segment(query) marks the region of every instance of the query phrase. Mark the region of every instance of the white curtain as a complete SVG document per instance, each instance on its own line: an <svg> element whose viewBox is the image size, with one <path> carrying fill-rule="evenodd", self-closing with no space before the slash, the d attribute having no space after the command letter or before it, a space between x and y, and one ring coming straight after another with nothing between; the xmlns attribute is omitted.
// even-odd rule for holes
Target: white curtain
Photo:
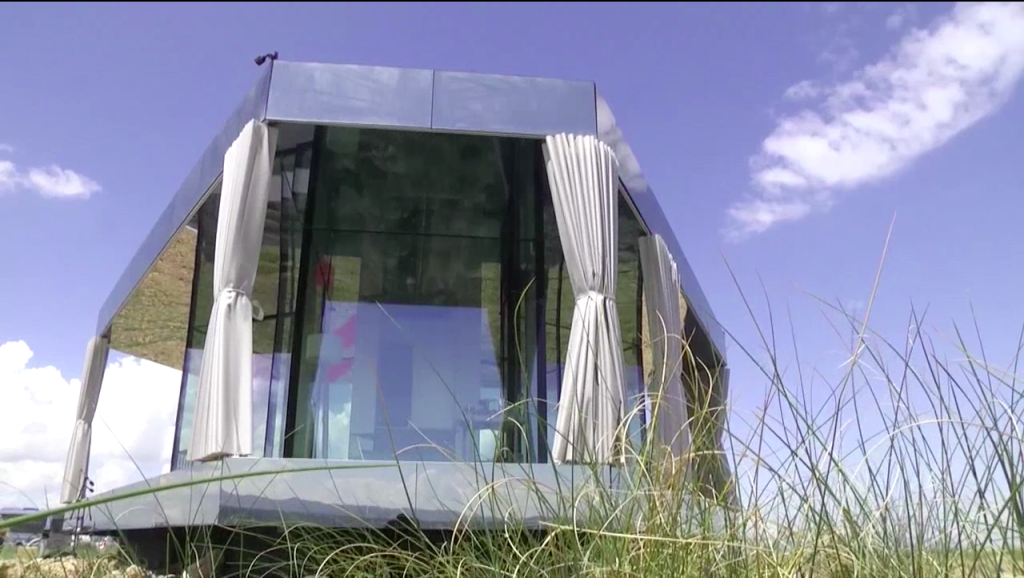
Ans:
<svg viewBox="0 0 1024 578"><path fill-rule="evenodd" d="M81 386L75 424L67 456L60 498L61 503L67 504L78 500L85 480L91 442L92 424L95 415L109 352L109 338L105 336L98 336L91 339L88 345L81 381Z"/></svg>
<svg viewBox="0 0 1024 578"><path fill-rule="evenodd" d="M663 238L659 234L640 238L640 254L652 357L653 371L648 393L652 396L652 403L655 413L652 417L656 439L671 451L673 456L682 457L689 448L689 423L681 376L682 368L682 325L680 301L680 288L677 266Z"/></svg>
<svg viewBox="0 0 1024 578"><path fill-rule="evenodd" d="M263 236L276 141L276 129L251 120L225 154L217 227L214 264L214 299L202 360L193 431L189 455L192 460L211 460L231 455L251 455L253 446L252 433L252 329L253 307L251 293L255 282Z"/></svg>
<svg viewBox="0 0 1024 578"><path fill-rule="evenodd" d="M621 459L617 443L621 435L624 416L625 385L621 334L616 304L618 231L617 208L618 165L614 154L609 147L594 137L559 134L547 137L544 149L547 170L557 224L566 266L575 297L575 301L551 457L557 463L605 463Z"/></svg>

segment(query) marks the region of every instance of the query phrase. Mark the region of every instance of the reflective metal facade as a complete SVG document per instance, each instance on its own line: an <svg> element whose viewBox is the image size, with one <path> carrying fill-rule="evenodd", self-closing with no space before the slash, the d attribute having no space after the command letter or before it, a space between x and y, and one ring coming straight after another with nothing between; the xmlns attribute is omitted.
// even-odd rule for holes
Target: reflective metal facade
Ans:
<svg viewBox="0 0 1024 578"><path fill-rule="evenodd" d="M222 172L225 153L249 120L264 118L271 81L271 71L269 68L239 104L182 183L127 266L100 310L97 329L97 336L105 331L117 313L180 228L184 225Z"/></svg>
<svg viewBox="0 0 1024 578"><path fill-rule="evenodd" d="M267 118L274 121L421 129L429 129L431 125L433 71L345 65L275 62L267 109Z"/></svg>
<svg viewBox="0 0 1024 578"><path fill-rule="evenodd" d="M353 462L334 460L320 460L312 468L307 460L263 458L230 458L214 463L197 462L188 467L95 496L90 499L117 498L112 501L88 509L85 514L91 532L118 533L154 528L254 524L273 526L283 522L313 524L322 527L379 528L413 512L421 530L448 529L458 526L476 529L505 527L509 516L516 516L527 528L539 528L554 521L560 509L552 504L571 503L582 516L590 506L591 487L621 489L628 478L616 469L571 465L534 467L517 464L484 464L460 462ZM148 487L168 486L174 484L183 486L153 494L125 496ZM504 490L488 493L487 499L472 499L497 484ZM250 477L220 481L222 477L240 474Z"/></svg>
<svg viewBox="0 0 1024 578"><path fill-rule="evenodd" d="M402 128L413 130L536 137L557 133L596 134L614 149L620 161L620 177L648 230L663 235L679 264L680 283L693 311L721 357L725 358L725 336L669 224L611 112L593 82L380 67L276 61L266 69L252 90L246 95L188 175L125 270L100 310L97 333L103 332L175 234L183 226L221 174L224 153L247 121L256 119L279 123Z"/></svg>
<svg viewBox="0 0 1024 578"><path fill-rule="evenodd" d="M541 136L563 132L581 134L594 134L596 127L596 117L594 108L595 88L593 83L521 77L446 72L435 72L431 124L432 130L527 136Z"/></svg>

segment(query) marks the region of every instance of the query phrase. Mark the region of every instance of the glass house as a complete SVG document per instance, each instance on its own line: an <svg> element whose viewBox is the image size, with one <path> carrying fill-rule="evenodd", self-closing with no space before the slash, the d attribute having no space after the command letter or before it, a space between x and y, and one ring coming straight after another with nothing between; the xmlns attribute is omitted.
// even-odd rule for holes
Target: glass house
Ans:
<svg viewBox="0 0 1024 578"><path fill-rule="evenodd" d="M604 147L616 162L608 223L614 223L616 246L602 257L616 268L608 298L618 310L611 333L621 365L617 417L628 416L622 439L637 446L650 434L652 363L649 286L656 281L642 258L644 239L657 237L674 261L670 275L679 305L678 320L696 365L710 369L704 379L681 370L688 403L724 407L728 378L723 334L671 228L609 108L592 82L359 66L271 61L174 195L103 304L87 358L79 420L68 458L64 502L81 500L87 471L89 430L109 348L182 370L171 472L144 484L168 485L206 473L301 467L305 462L391 464L392 468L304 472L282 489L267 480L237 480L197 501L196 488L180 488L161 496L159 509L140 498L90 509L87 524L97 530L228 522L241 512L280 521L281 510L309 514L313 502L359 510L359 519L389 520L412 503L422 523L450 524L440 512L459 514L475 483L467 471L529 471L531 476L584 475L587 459L564 459L553 453L572 348L574 309L580 309L565 237L567 228L551 172L553 134L588 138ZM239 177L225 168L232 144L253 126L265 126L266 210L257 248L249 238L252 283L243 292L251 311L251 356L241 356L243 381L219 384L228 393L202 394L205 367L220 364L237 344L219 325L221 290L234 265L217 252L246 235L224 213L250 210L228 187L238 188ZM197 415L208 425L224 399L252 409L233 424L251 425L251 432L228 432L241 446L196 456ZM412 499L395 487L398 481L415 486ZM318 519L341 525L335 509ZM708 434L720 443L722 420Z"/></svg>

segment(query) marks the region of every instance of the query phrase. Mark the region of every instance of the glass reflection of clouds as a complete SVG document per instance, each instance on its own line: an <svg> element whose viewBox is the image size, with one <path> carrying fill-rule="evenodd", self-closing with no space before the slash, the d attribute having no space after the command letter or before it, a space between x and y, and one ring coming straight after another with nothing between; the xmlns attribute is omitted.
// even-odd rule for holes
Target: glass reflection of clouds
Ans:
<svg viewBox="0 0 1024 578"><path fill-rule="evenodd" d="M276 407L283 407L283 388L272 388L271 384L282 379L276 376L274 354L253 354L253 387L252 394L254 455L260 456L264 455L264 444L269 411L271 407L271 395L279 399L275 400ZM186 370L184 377L186 381L180 423L181 442L176 455L174 467L180 467L186 463L194 424L194 416L200 369L202 364L203 349L192 349L186 350L185 361ZM281 422L283 415L276 415L275 423Z"/></svg>
<svg viewBox="0 0 1024 578"><path fill-rule="evenodd" d="M323 309L323 332L318 337L318 361L312 398L315 427L314 457L341 459L394 459L395 454L405 460L448 460L493 459L497 448L501 410L504 406L500 372L485 308L382 304L327 301Z"/></svg>
<svg viewBox="0 0 1024 578"><path fill-rule="evenodd" d="M554 431L574 298L567 278L539 140L458 134L438 134L361 128L282 125L268 215L253 296L266 314L254 322L253 405L254 456L365 460L483 461L546 462ZM212 298L212 277L219 194L213 193L197 213L197 267L176 450L176 468L186 464L202 351ZM617 294L629 397L642 407L641 288L637 239L647 233L624 196L619 203L619 280ZM636 445L642 440L646 411L640 410L630 422L629 436Z"/></svg>

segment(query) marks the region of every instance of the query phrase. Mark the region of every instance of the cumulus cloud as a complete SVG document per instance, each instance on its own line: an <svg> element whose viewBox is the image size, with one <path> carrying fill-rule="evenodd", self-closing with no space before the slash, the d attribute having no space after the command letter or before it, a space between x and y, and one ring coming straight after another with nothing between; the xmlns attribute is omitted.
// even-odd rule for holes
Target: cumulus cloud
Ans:
<svg viewBox="0 0 1024 578"><path fill-rule="evenodd" d="M92 194L100 190L99 184L87 177L55 165L44 168L34 168L29 170L25 178L29 186L45 197L68 198L87 198Z"/></svg>
<svg viewBox="0 0 1024 578"><path fill-rule="evenodd" d="M15 164L9 161L0 160L0 192L13 189L17 185L20 180Z"/></svg>
<svg viewBox="0 0 1024 578"><path fill-rule="evenodd" d="M0 507L44 507L58 503L65 461L76 412L80 383L78 379L67 379L53 366L38 367L31 364L33 352L24 341L0 344L0 499ZM97 493L162 473L169 468L174 423L181 372L157 364L111 352L95 420L89 473Z"/></svg>
<svg viewBox="0 0 1024 578"><path fill-rule="evenodd" d="M912 4L905 4L895 9L887 18L885 22L886 28L890 30L899 30L905 25L913 21L916 15L916 7Z"/></svg>
<svg viewBox="0 0 1024 578"><path fill-rule="evenodd" d="M795 101L802 101L815 98L821 94L822 90L818 83L808 80L804 80L788 88L784 94L784 99Z"/></svg>
<svg viewBox="0 0 1024 578"><path fill-rule="evenodd" d="M860 53L851 36L853 24L849 22L841 24L828 41L825 47L818 56L818 62L828 65L835 73L842 74L851 69L860 57Z"/></svg>
<svg viewBox="0 0 1024 578"><path fill-rule="evenodd" d="M54 164L46 167L34 167L22 172L13 161L0 159L0 192L21 189L31 190L47 198L79 198L84 199L101 190L100 185L94 180L81 174ZM9 154L14 151L13 147L0 143L0 152Z"/></svg>
<svg viewBox="0 0 1024 578"><path fill-rule="evenodd" d="M727 210L726 236L736 241L765 231L781 222L794 221L833 206L835 192L850 189L889 177L997 110L1011 94L1024 70L1024 5L1011 3L959 4L949 14L936 20L929 28L911 30L878 62L862 68L844 82L826 85L810 82L801 83L786 91L790 100L811 100L803 109L779 119L773 132L763 140L760 152L751 159L752 192Z"/></svg>

